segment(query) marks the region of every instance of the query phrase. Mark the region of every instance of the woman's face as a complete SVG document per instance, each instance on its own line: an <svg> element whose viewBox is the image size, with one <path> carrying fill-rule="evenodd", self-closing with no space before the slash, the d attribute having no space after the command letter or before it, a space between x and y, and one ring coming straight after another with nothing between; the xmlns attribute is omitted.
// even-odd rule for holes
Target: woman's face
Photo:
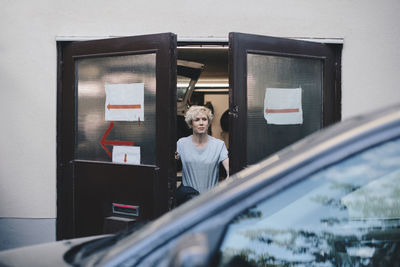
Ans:
<svg viewBox="0 0 400 267"><path fill-rule="evenodd" d="M207 134L209 125L207 115L203 113L200 113L196 115L192 121L192 125L193 133L198 134Z"/></svg>

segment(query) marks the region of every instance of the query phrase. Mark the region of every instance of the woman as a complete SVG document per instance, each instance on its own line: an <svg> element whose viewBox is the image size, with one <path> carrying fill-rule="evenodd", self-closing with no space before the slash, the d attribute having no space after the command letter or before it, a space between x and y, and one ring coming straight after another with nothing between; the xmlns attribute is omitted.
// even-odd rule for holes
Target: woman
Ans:
<svg viewBox="0 0 400 267"><path fill-rule="evenodd" d="M207 108L202 106L191 106L187 112L185 118L187 125L192 128L193 134L187 137L184 137L178 140L177 145L177 154L176 158L180 158L182 162L182 184L185 186L191 187L201 193L210 189L216 185L219 179L219 164L222 162L227 174L227 179L229 176L229 163L228 152L223 141L208 135L208 129L213 118L211 111Z"/></svg>

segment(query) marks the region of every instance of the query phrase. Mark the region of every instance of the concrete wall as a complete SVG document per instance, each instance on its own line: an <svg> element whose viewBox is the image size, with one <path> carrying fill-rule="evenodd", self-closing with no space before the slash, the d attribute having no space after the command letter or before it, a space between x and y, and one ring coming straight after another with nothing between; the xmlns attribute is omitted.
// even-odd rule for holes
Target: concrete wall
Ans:
<svg viewBox="0 0 400 267"><path fill-rule="evenodd" d="M285 37L344 38L342 80L342 114L344 118L400 101L400 48L400 24L397 17L400 12L400 0L369 1L361 0L258 0L248 1L236 0L204 1L176 0L165 1L99 0L71 0L67 1L47 0L0 0L0 80L1 84L0 99L1 128L0 135L0 217L19 218L56 218L56 84L56 36L84 37L103 36L124 36L163 32L175 32L180 37L227 37L228 32L235 31Z"/></svg>

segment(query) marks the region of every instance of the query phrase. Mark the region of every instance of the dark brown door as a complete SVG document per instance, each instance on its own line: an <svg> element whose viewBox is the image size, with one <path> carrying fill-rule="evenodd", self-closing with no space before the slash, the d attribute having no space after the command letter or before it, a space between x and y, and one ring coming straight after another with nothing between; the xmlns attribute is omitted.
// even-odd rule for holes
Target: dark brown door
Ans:
<svg viewBox="0 0 400 267"><path fill-rule="evenodd" d="M230 156L231 172L234 173L249 165L254 164L288 145L293 143L311 133L340 120L340 51L341 47L311 42L239 33L229 33L229 79L231 91L230 96Z"/></svg>
<svg viewBox="0 0 400 267"><path fill-rule="evenodd" d="M169 33L91 41L64 43L59 46L60 61L59 68L59 77L57 131L57 238L61 239L102 233L104 218L113 214L111 205L116 203L121 207L140 207L136 220L150 220L169 210L173 204L173 193L176 182L175 162L173 157L176 147L176 35Z"/></svg>

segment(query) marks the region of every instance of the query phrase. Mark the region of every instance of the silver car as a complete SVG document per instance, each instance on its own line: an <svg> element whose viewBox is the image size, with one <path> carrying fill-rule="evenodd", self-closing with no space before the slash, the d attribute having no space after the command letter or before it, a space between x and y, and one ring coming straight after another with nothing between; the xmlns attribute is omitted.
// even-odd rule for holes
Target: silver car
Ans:
<svg viewBox="0 0 400 267"><path fill-rule="evenodd" d="M117 235L80 240L66 241L0 252L0 266L44 266L68 265L77 266L396 266L400 265L400 105L385 110L344 121L310 136L274 155L238 173L212 190L201 195L139 229L132 229Z"/></svg>

